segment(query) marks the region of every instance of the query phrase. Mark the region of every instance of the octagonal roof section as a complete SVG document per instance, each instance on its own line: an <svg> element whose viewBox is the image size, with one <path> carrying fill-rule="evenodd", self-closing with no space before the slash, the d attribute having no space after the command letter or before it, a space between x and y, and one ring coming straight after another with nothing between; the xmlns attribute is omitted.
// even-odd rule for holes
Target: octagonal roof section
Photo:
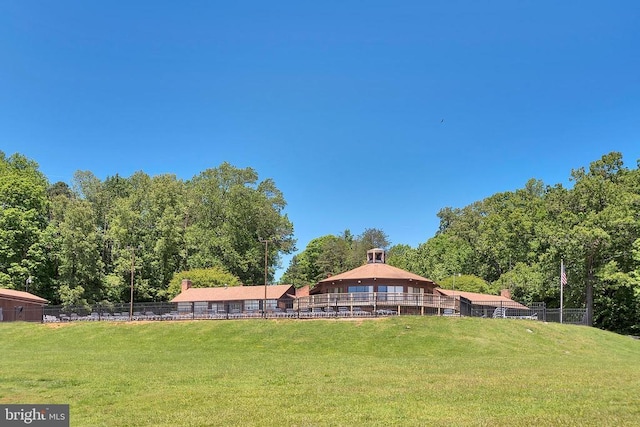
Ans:
<svg viewBox="0 0 640 427"><path fill-rule="evenodd" d="M385 263L369 263L337 275L331 276L318 282L318 284L332 282L350 280L377 279L389 279L408 280L424 282L431 284L436 285L432 280L393 266L391 266Z"/></svg>

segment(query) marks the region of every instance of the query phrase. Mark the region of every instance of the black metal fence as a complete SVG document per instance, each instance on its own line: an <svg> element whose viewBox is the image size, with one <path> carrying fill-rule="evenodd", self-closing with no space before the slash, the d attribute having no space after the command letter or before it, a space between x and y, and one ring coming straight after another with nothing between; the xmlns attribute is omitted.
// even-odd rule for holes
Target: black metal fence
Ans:
<svg viewBox="0 0 640 427"><path fill-rule="evenodd" d="M469 300L459 299L459 305L444 309L419 309L409 306L349 306L335 305L320 307L310 307L294 304L294 308L283 308L292 305L290 300L278 301L274 308L264 311L229 309L233 305L215 304L219 309L203 308L199 303L175 303L163 302L127 304L98 304L91 306L45 306L42 310L42 321L46 323L81 321L165 321L211 319L289 318L294 319L333 318L361 318L387 316L408 315L457 316L493 318L536 320L548 322L560 322L560 309L548 309L544 303L535 303L527 307L515 302L493 301L473 304ZM586 309L563 309L563 323L582 325L586 324Z"/></svg>
<svg viewBox="0 0 640 427"><path fill-rule="evenodd" d="M511 301L489 301L476 304L467 301L461 308L461 312L464 312L464 315L472 317L495 318L538 320L543 320L542 312L544 311L544 303L537 303L527 307L521 304Z"/></svg>
<svg viewBox="0 0 640 427"><path fill-rule="evenodd" d="M132 308L130 304L98 304L90 306L44 306L43 322L60 322L81 320L98 321L102 320L117 321L142 320L162 320L167 319L178 313L176 304L165 302L159 302L155 303L135 303Z"/></svg>
<svg viewBox="0 0 640 427"><path fill-rule="evenodd" d="M587 325L586 309L585 309L566 308L562 310L562 323L580 325ZM544 319L540 319L548 322L560 322L560 309L546 309L544 312Z"/></svg>
<svg viewBox="0 0 640 427"><path fill-rule="evenodd" d="M222 319L275 318L299 318L368 317L398 315L397 311L388 309L364 310L359 307L348 308L344 307L302 308L283 308L289 300L277 301L276 307L265 311L257 310L249 310L229 309L229 305L223 305L224 309L216 309L204 308L193 303L182 303L178 304L165 302L153 303L135 303L132 309L129 304L115 304L87 306L48 306L44 307L43 322L48 323L78 321L143 321Z"/></svg>
<svg viewBox="0 0 640 427"><path fill-rule="evenodd" d="M561 322L559 308L547 308L545 303L533 303L526 307L518 303L502 302L488 302L481 305L461 305L461 311L465 315L473 317L484 317L514 319L523 319L559 323ZM562 324L586 325L586 309L582 308L563 308Z"/></svg>

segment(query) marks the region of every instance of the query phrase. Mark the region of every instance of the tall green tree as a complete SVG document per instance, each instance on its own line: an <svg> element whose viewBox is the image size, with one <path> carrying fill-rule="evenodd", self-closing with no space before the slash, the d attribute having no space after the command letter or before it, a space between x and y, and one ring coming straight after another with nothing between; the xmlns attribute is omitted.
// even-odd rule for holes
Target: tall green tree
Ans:
<svg viewBox="0 0 640 427"><path fill-rule="evenodd" d="M327 235L311 240L302 252L294 256L281 279L282 283L294 283L298 286L312 285L324 278L344 272L362 265L366 262L366 254L368 250L378 247L385 248L389 246L388 236L381 230L369 228L355 238L348 229L340 235Z"/></svg>
<svg viewBox="0 0 640 427"><path fill-rule="evenodd" d="M168 299L173 298L181 292L181 284L182 280L187 279L191 281L191 286L194 288L217 287L236 286L241 284L239 279L231 274L223 268L217 267L212 268L188 270L175 273L170 282L167 294Z"/></svg>
<svg viewBox="0 0 640 427"><path fill-rule="evenodd" d="M568 237L568 248L571 257L577 261L575 266L584 284L587 313L587 323L592 326L594 317L594 290L603 291L603 283L597 281L599 271L608 265L610 270L615 267L619 272L618 266L630 264L629 257L630 249L639 232L638 210L640 195L631 193L623 184L628 171L623 165L621 153L611 153L592 163L588 171L583 168L572 171L572 178L575 182L571 200L571 211L576 213L575 222Z"/></svg>
<svg viewBox="0 0 640 427"><path fill-rule="evenodd" d="M82 292L77 293L81 297L91 302L96 302L103 299L102 290L104 271L101 255L101 235L95 225L96 221L94 212L88 200L70 199L66 205L63 219L59 222L60 250L59 279L61 284L66 285L69 289L82 288Z"/></svg>
<svg viewBox="0 0 640 427"><path fill-rule="evenodd" d="M122 298L129 298L126 294L131 275L132 263L135 277L134 298L139 301L164 299L173 274L183 266L181 253L184 243L184 230L182 214L182 205L184 201L184 185L173 175L162 175L151 177L143 172L137 172L127 179L126 192L111 198L114 204L108 216L110 227L107 235L112 243L112 255L113 265L108 282L110 287L123 293Z"/></svg>
<svg viewBox="0 0 640 427"><path fill-rule="evenodd" d="M258 182L258 174L251 168L239 169L224 163L217 168L206 170L187 183L187 200L185 247L186 264L190 268L205 268L217 266L223 266L245 283L251 284L262 283L264 279L264 250L268 250L268 275L271 280L275 269L279 264L280 253L289 253L294 249L293 226L283 211L286 205L283 195L270 179Z"/></svg>
<svg viewBox="0 0 640 427"><path fill-rule="evenodd" d="M47 253L41 244L43 232L46 228L48 219L48 199L47 195L48 183L35 162L19 154L8 157L0 151L0 286L15 289L25 289L28 280L32 282L31 291L36 290L49 280L46 276L47 268Z"/></svg>

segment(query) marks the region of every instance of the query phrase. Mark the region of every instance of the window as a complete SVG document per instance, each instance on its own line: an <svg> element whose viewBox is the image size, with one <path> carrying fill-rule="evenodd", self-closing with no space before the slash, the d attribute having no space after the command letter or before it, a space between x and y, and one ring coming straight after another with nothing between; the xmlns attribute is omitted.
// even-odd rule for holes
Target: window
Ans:
<svg viewBox="0 0 640 427"><path fill-rule="evenodd" d="M369 298L369 294L373 294L373 286L364 286L361 285L357 286L348 286L348 293L352 294L354 293L357 295L353 295L353 300L356 301L366 302Z"/></svg>
<svg viewBox="0 0 640 427"><path fill-rule="evenodd" d="M273 299L269 299L271 300L266 300L266 309L269 310L274 310L276 307L277 309L277 300Z"/></svg>
<svg viewBox="0 0 640 427"><path fill-rule="evenodd" d="M194 302L194 313L198 314L205 313L207 312L208 306L208 302Z"/></svg>
<svg viewBox="0 0 640 427"><path fill-rule="evenodd" d="M400 296L391 296L386 294L403 293L403 286L396 286L378 285L377 290L378 288L378 301L392 301L395 299L400 299Z"/></svg>
<svg viewBox="0 0 640 427"><path fill-rule="evenodd" d="M182 313L188 312L189 314L191 311L191 303L185 302L179 302L177 307L179 312Z"/></svg>
<svg viewBox="0 0 640 427"><path fill-rule="evenodd" d="M368 292L373 292L373 286L349 286L348 289L348 293Z"/></svg>
<svg viewBox="0 0 640 427"><path fill-rule="evenodd" d="M411 294L411 300L416 302L416 304L421 304L423 303L424 293L424 288L410 287L408 287L408 293Z"/></svg>
<svg viewBox="0 0 640 427"><path fill-rule="evenodd" d="M377 288L378 292L378 296L377 294L378 301L387 301L387 294L386 296L388 286L384 285L378 285Z"/></svg>
<svg viewBox="0 0 640 427"><path fill-rule="evenodd" d="M250 311L258 311L259 309L259 300L246 300L244 306L245 306L245 310Z"/></svg>

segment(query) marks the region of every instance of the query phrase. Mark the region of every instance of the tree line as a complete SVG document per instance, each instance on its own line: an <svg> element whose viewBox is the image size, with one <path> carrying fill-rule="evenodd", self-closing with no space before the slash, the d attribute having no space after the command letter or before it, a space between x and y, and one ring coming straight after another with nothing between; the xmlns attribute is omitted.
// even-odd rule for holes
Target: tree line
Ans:
<svg viewBox="0 0 640 427"><path fill-rule="evenodd" d="M272 278L280 256L294 251L293 226L283 211L286 205L283 195L271 178L259 181L257 173L251 168L239 169L227 163L206 170L186 181L169 174L154 176L139 171L127 178L117 175L101 180L89 171L76 171L71 186L60 181L50 185L35 162L20 154L7 156L0 151L0 287L30 291L55 303L74 304L129 301L131 271L135 279L134 301L162 301L171 296L169 285L174 275L185 270L212 269L227 275L232 283L258 284L264 281L264 239L272 239L274 243L269 246L269 277Z"/></svg>
<svg viewBox="0 0 640 427"><path fill-rule="evenodd" d="M0 288L27 289L55 303L128 302L132 270L135 277L135 301L163 301L177 293L178 279L187 273L202 278L203 284L262 284L264 280L264 251L268 248L268 281L272 280L281 255L296 251L292 225L284 211L286 200L272 179L259 180L255 169L239 169L225 162L184 181L171 174L151 176L139 171L127 178L116 175L101 180L89 171L77 171L70 185L60 182L50 184L35 162L18 153L8 157L0 151ZM625 167L621 153L612 152L585 167L571 171L572 188L530 180L523 188L496 194L461 208L444 207L438 214L441 223L435 235L415 248L402 244L391 245L384 231L370 227L357 236L347 230L339 235L326 235L311 240L304 250L294 256L280 281L297 287L314 284L321 279L364 264L367 250L376 247L387 248L387 263L435 280L442 286L474 291L493 293L510 288L513 298L524 303L542 301L556 308L559 304L560 262L565 261L568 282L564 290L566 307L586 307L590 322L596 326L624 333L640 334L640 169Z"/></svg>
<svg viewBox="0 0 640 427"><path fill-rule="evenodd" d="M434 280L444 287L451 287L454 280L458 289L496 294L502 289L509 289L514 299L523 303L544 302L551 307L558 307L560 302L560 264L564 261L568 282L564 289L564 306L586 308L589 324L624 333L640 334L640 170L625 168L621 153L612 152L591 163L589 169L581 168L571 171L572 188L545 185L542 181L533 179L520 189L496 194L461 208L445 207L439 211L440 226L435 235L415 248L402 244L383 246L384 241L368 244L353 238L349 232L338 236L330 235L315 239L300 253L293 258L283 278L292 282L313 284L326 275L345 271L365 261L364 251L378 245L388 249L387 263Z"/></svg>

